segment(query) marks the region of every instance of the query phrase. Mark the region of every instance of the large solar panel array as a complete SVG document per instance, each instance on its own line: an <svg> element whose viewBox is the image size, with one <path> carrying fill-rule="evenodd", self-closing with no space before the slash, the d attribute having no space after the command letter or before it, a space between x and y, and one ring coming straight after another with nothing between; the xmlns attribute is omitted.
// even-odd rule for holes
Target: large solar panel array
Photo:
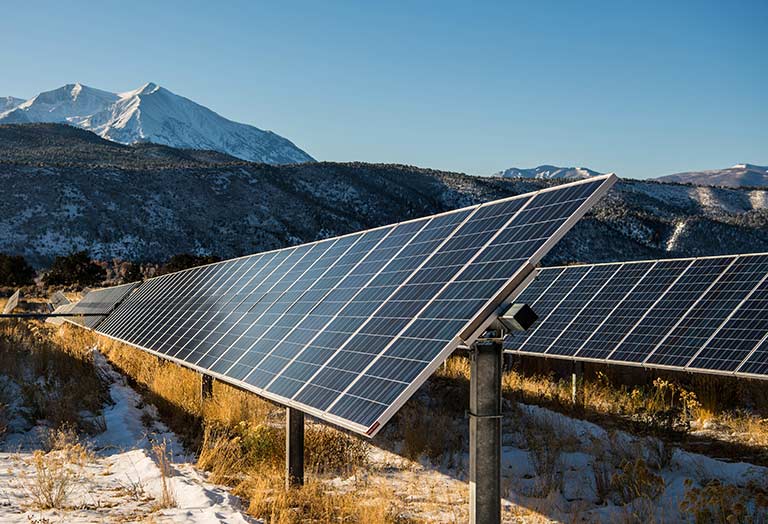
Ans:
<svg viewBox="0 0 768 524"><path fill-rule="evenodd" d="M540 269L535 279L520 295L517 301L529 303L540 317L537 325L528 332L512 334L504 346L509 352L600 362L686 370L768 379L768 254L743 255L560 267Z"/></svg>
<svg viewBox="0 0 768 524"><path fill-rule="evenodd" d="M118 304L124 300L140 283L130 283L122 285L106 288L90 290L79 302L69 304L65 304L56 309L54 313L70 313L74 316L68 317L62 317L65 321L73 323L90 329L94 328L112 312Z"/></svg>
<svg viewBox="0 0 768 524"><path fill-rule="evenodd" d="M497 308L533 270L533 266L616 181L613 175L549 188L544 190L441 214L303 245L208 265L150 279L124 300L96 330L101 333L359 433L373 436L455 348L471 340L492 318Z"/></svg>

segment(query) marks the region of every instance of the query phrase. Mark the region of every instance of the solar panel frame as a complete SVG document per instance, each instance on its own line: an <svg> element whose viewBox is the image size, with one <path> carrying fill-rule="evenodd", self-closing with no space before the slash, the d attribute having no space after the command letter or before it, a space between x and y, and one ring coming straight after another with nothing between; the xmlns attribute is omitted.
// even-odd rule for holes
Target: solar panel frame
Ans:
<svg viewBox="0 0 768 524"><path fill-rule="evenodd" d="M721 321L693 355L685 360L684 365L670 365L655 363L650 360L658 348L703 300L737 261L755 257L767 257L768 253L750 253L745 254L651 260L627 262L559 266L537 269L537 276L545 272L556 270L561 271L553 281L546 288L545 294L555 287L556 281L563 278L567 271L582 268L592 269L603 266L618 266L642 263L654 263L659 264L689 261L685 269L669 284L648 309L616 344L615 348L604 358L592 358L581 355L563 355L551 352L541 353L514 349L515 338L505 342L505 351L509 353L532 356L557 358L563 360L577 361L675 371L683 371L724 376L733 376L753 379L768 380L768 332L757 343L733 369L722 370L691 365L709 348L710 343L717 340L724 327L742 312L742 307L753 298L761 287L768 283L768 273L756 278L754 286L746 292L729 314ZM646 356L639 361L621 360L614 358L617 351L644 321L651 312L671 294L677 292L674 287L691 272L698 261L721 261L726 262L701 292L697 292L696 299L691 302L665 332L660 341L654 342L650 350L643 352ZM561 302L539 320L540 325L534 329L540 329L555 313ZM576 288L575 284L566 294L566 296ZM537 300L547 300L544 295ZM761 360L757 362L756 355L760 355ZM522 290L522 297L526 296L526 291ZM759 374L756 369L762 370Z"/></svg>
<svg viewBox="0 0 768 524"><path fill-rule="evenodd" d="M530 246L531 255L518 266L508 265L513 272L510 277L506 277L495 293L483 303L479 311L468 320L460 331L430 362L386 410L377 417L376 423L370 426L355 423L349 420L276 395L262 389L252 387L243 381L235 380L231 377L157 351L134 342L105 333L103 335L177 363L254 393L283 405L296 408L325 421L368 436L374 436L412 394L457 347L470 344L488 327L502 309L512 301L523 285L533 276L534 266L552 247L616 181L614 174L568 184L565 189L591 184L591 186L581 189L586 194L574 198L573 208L567 215L543 222L522 225L545 232L550 225L554 230L542 237L540 243ZM555 198L550 192L564 190L564 186L554 186L539 191L436 215L430 218L470 210L467 219L480 209L506 201L518 199L527 199L526 204L518 212L525 208L538 198L537 204ZM497 232L493 237L483 244L469 261L462 264L456 272L419 311L424 311L431 305L436 297L466 271L468 276L472 274L468 269L473 261L478 259L501 232ZM416 319L415 315L394 337L399 337ZM542 213L555 213L559 202L551 202L552 208ZM425 219L421 218L381 227L392 228L398 225ZM311 244L286 249L300 249ZM265 256L269 252L251 256ZM218 263L231 263L232 260ZM512 223L511 218L505 225Z"/></svg>

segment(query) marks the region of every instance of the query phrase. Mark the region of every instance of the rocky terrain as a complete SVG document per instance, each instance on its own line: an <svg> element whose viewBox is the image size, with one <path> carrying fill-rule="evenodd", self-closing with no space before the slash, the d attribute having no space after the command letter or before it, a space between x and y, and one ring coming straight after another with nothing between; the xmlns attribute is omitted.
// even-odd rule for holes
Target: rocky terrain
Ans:
<svg viewBox="0 0 768 524"><path fill-rule="evenodd" d="M176 253L187 252L232 257L341 234L525 192L562 182L555 180L471 176L401 165L327 162L280 166L244 162L218 153L183 150L147 144L128 146L106 141L88 132L65 126L48 124L35 126L0 126L0 193L4 207L0 230L0 252L25 255L36 266L45 266L56 255L87 248L95 258L161 261ZM727 189L624 179L550 254L545 263L588 262L768 251L768 191L760 189Z"/></svg>

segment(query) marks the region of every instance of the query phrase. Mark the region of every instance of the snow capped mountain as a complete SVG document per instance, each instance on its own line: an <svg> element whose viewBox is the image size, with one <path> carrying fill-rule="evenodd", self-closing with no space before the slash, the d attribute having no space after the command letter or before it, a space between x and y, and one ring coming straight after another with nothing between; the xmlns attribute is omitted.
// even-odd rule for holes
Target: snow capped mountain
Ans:
<svg viewBox="0 0 768 524"><path fill-rule="evenodd" d="M768 167L744 163L742 164L737 164L732 167L718 170L708 170L677 173L656 178L657 181L668 182L687 183L705 186L746 187L768 187Z"/></svg>
<svg viewBox="0 0 768 524"><path fill-rule="evenodd" d="M186 149L201 149L219 151L245 160L275 164L300 163L314 160L313 158L286 139L270 131L265 131L252 126L231 121L205 107L150 82L135 90L122 93L113 93L92 88L78 83L42 93L20 104L10 105L5 111L0 104L0 124L31 123L66 123L92 131L104 138L121 143L151 142Z"/></svg>
<svg viewBox="0 0 768 524"><path fill-rule="evenodd" d="M0 114L7 111L13 109L25 101L22 99L10 96L5 97L0 97Z"/></svg>
<svg viewBox="0 0 768 524"><path fill-rule="evenodd" d="M518 168L513 167L493 174L493 176L508 178L524 178L547 179L584 179L603 174L584 167L560 167L549 165L542 165L537 167L528 169Z"/></svg>

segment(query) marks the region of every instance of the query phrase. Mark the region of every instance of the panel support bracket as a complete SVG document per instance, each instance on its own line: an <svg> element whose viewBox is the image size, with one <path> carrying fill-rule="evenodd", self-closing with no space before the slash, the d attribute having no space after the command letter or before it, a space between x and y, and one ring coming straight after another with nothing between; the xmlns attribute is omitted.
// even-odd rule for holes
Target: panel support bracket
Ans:
<svg viewBox="0 0 768 524"><path fill-rule="evenodd" d="M572 365L571 382L571 391L572 403L575 408L579 409L585 406L584 370L584 364L582 361L574 360Z"/></svg>
<svg viewBox="0 0 768 524"><path fill-rule="evenodd" d="M285 417L286 431L286 447L285 451L286 463L286 475L285 482L286 490L304 485L304 413L292 407L286 407Z"/></svg>
<svg viewBox="0 0 768 524"><path fill-rule="evenodd" d="M201 402L212 399L213 395L213 384L214 380L213 376L203 373L201 375Z"/></svg>

